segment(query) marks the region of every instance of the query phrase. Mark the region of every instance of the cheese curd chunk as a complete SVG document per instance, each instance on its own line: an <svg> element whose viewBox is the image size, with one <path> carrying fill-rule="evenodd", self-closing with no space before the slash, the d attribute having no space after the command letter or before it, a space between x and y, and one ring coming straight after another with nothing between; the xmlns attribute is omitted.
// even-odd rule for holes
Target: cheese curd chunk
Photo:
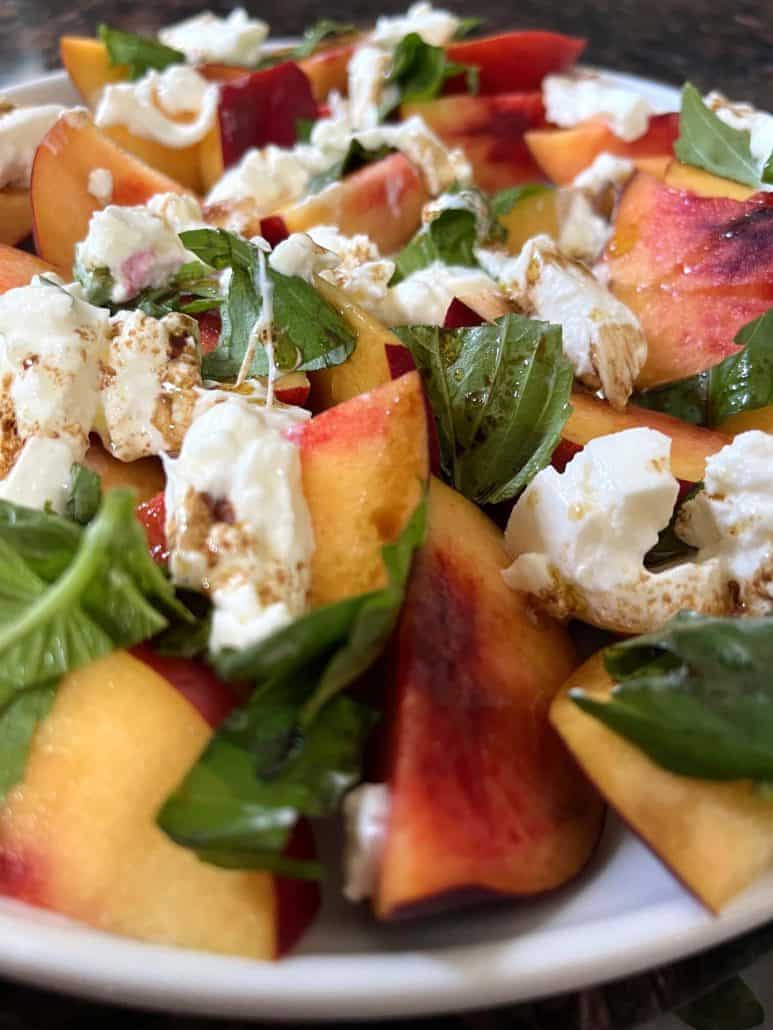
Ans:
<svg viewBox="0 0 773 1030"><path fill-rule="evenodd" d="M217 84L211 83L185 64L173 64L161 72L150 70L137 82L108 83L100 98L94 120L98 127L123 126L134 135L177 149L188 147L200 142L214 125L219 101L219 90Z"/></svg>
<svg viewBox="0 0 773 1030"><path fill-rule="evenodd" d="M394 262L381 256L377 246L366 234L357 234L351 237L343 236L335 226L319 226L309 229L308 234L318 245L335 254L338 260L336 264L320 273L321 277L343 290L352 301L369 311L376 312L387 293L395 268Z"/></svg>
<svg viewBox="0 0 773 1030"><path fill-rule="evenodd" d="M0 496L31 507L41 507L48 503L62 511L71 464L84 456L97 407L101 360L108 332L108 312L80 300L56 285L38 280L26 287L11 290L0 296Z"/></svg>
<svg viewBox="0 0 773 1030"><path fill-rule="evenodd" d="M161 29L158 34L159 40L166 45L182 52L190 63L212 62L250 66L257 63L269 30L267 23L257 19L251 19L243 8L235 8L225 19L207 11Z"/></svg>
<svg viewBox="0 0 773 1030"><path fill-rule="evenodd" d="M167 480L165 492L166 532L170 550L170 572L175 583L209 593L214 604L210 648L215 651L228 647L241 648L257 642L303 613L307 606L310 581L310 559L314 548L312 525L302 486L299 450L285 435L286 429L309 416L303 409L279 407L265 408L240 395L214 390L203 392L177 460L164 458Z"/></svg>
<svg viewBox="0 0 773 1030"><path fill-rule="evenodd" d="M698 561L719 560L737 614L763 616L773 614L773 482L770 477L773 466L773 435L758 431L751 431L738 435L732 443L707 459L703 491L683 506L677 524L677 533L689 544L699 548Z"/></svg>
<svg viewBox="0 0 773 1030"><path fill-rule="evenodd" d="M91 215L87 237L76 246L76 268L78 277L92 289L98 281L109 294L109 300L115 304L123 303L150 286L155 288L165 285L181 266L193 258L179 239L178 232L183 226L162 216L167 210L177 216L183 211L193 215L193 205L198 206L194 198L183 198L183 207L176 206L176 201L164 200L170 195L159 195L151 199L149 207L123 207L111 205ZM150 209L154 202L157 213Z"/></svg>
<svg viewBox="0 0 773 1030"><path fill-rule="evenodd" d="M592 440L570 461L561 475L552 466L541 471L527 487L511 513L506 532L506 544L514 562L502 575L510 586L529 595L538 606L559 619L578 618L595 625L621 633L644 633L656 628L680 610L689 608L716 615L726 610L726 593L718 560L687 562L654 574L644 567L644 557L657 541L659 531L668 524L678 493L678 484L670 470L670 438L649 428L635 428Z"/></svg>
<svg viewBox="0 0 773 1030"><path fill-rule="evenodd" d="M64 106L52 104L33 107L17 107L0 105L0 190L6 187L24 189L29 188L33 161L36 150L43 138L65 110Z"/></svg>
<svg viewBox="0 0 773 1030"><path fill-rule="evenodd" d="M601 82L597 75L587 72L578 72L570 75L547 75L543 82L542 89L547 121L562 127L571 127L596 116L603 116L612 132L624 141L631 142L640 138L648 131L650 115L655 111L646 99L633 91Z"/></svg>
<svg viewBox="0 0 773 1030"><path fill-rule="evenodd" d="M119 460L127 462L164 452L179 452L186 429L191 423L201 381L197 323L187 315L172 313L159 320L139 311L122 311L111 319L112 332L102 371L101 410L95 426L108 450Z"/></svg>
<svg viewBox="0 0 773 1030"><path fill-rule="evenodd" d="M506 293L526 315L562 325L564 352L572 364L577 378L592 389L601 388L611 404L619 410L624 407L633 390L635 381L647 358L647 342L636 316L594 277L585 266L565 256L549 236L541 235L527 241L518 257L500 264L497 271L500 284Z"/></svg>
<svg viewBox="0 0 773 1030"><path fill-rule="evenodd" d="M477 299L482 295L496 290L496 284L484 271L475 268L451 266L438 262L433 262L427 267L414 272L389 290L381 303L376 306L374 312L386 325L395 326L415 324L430 325L442 325L451 302L456 298L464 301L465 297Z"/></svg>

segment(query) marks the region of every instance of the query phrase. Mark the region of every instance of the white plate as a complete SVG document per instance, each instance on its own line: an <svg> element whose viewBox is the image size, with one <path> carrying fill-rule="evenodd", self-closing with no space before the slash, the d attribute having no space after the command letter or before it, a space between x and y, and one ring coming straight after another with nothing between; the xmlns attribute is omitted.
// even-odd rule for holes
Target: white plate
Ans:
<svg viewBox="0 0 773 1030"><path fill-rule="evenodd" d="M31 983L107 1000L180 1011L257 1018L384 1018L492 1006L571 990L664 963L733 937L773 917L773 873L755 885L716 918L710 917L638 840L611 818L601 845L588 870L570 887L538 902L498 903L487 909L457 913L414 925L378 926L364 909L346 905L330 883L322 914L294 956L272 965L144 944L98 932L10 900L0 900L0 971ZM76 101L64 74L60 73L5 91L18 102ZM674 109L679 101L674 89L627 76L607 74L610 81L636 86L662 109Z"/></svg>

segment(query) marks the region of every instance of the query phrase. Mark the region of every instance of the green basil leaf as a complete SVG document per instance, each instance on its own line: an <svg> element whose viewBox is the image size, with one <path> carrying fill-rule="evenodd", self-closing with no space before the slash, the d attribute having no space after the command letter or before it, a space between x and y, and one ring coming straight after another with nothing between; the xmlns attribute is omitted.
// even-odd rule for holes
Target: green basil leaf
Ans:
<svg viewBox="0 0 773 1030"><path fill-rule="evenodd" d="M463 73L467 76L467 88L470 93L477 93L479 72L477 68L449 61L444 49L425 43L419 33L406 34L395 49L391 70L387 79L387 84L388 99L381 106L380 112L382 119L402 103L432 99L439 95L447 79Z"/></svg>
<svg viewBox="0 0 773 1030"><path fill-rule="evenodd" d="M65 505L65 513L68 518L81 525L86 525L94 518L100 506L102 497L101 478L96 472L81 464L77 463L72 466Z"/></svg>
<svg viewBox="0 0 773 1030"><path fill-rule="evenodd" d="M762 174L762 182L768 185L773 184L773 153L772 151L764 166Z"/></svg>
<svg viewBox="0 0 773 1030"><path fill-rule="evenodd" d="M202 371L205 378L222 381L236 378L248 349L252 331L259 318L263 302L260 285L258 247L222 229L196 229L179 234L185 246L214 269L231 269L225 300L221 309L222 327L218 348L203 358ZM343 363L352 353L356 344L355 335L339 313L308 283L299 277L283 275L268 267L265 274L272 290L275 361L280 371L313 371ZM258 346L248 372L250 376L267 375L270 368L265 350Z"/></svg>
<svg viewBox="0 0 773 1030"><path fill-rule="evenodd" d="M98 29L98 37L105 44L111 65L128 65L130 79L135 80L142 77L150 70L162 71L170 65L186 62L184 54L153 39L110 27L102 23Z"/></svg>
<svg viewBox="0 0 773 1030"><path fill-rule="evenodd" d="M312 130L314 125L314 120L300 117L295 121L296 138L298 142L306 143L310 142Z"/></svg>
<svg viewBox="0 0 773 1030"><path fill-rule="evenodd" d="M436 261L449 265L476 267L478 263L474 253L477 235L477 223L475 214L469 210L448 208L428 224L423 226L395 258L395 272L389 285L394 285L416 271L427 267Z"/></svg>
<svg viewBox="0 0 773 1030"><path fill-rule="evenodd" d="M484 25L486 21L486 18L476 17L465 17L460 20L457 28L454 34L453 39L457 41L464 39Z"/></svg>
<svg viewBox="0 0 773 1030"><path fill-rule="evenodd" d="M569 401L573 379L572 366L563 354L561 328L512 313L486 325L453 330L416 326L393 329L409 348L426 385L438 428L443 470L452 484L466 496L480 504L498 503L516 496L549 461L571 410Z"/></svg>
<svg viewBox="0 0 773 1030"><path fill-rule="evenodd" d="M503 189L494 194L491 200L491 207L494 215L499 218L509 215L514 208L523 200L535 195L552 190L552 186L540 183L529 183Z"/></svg>
<svg viewBox="0 0 773 1030"><path fill-rule="evenodd" d="M0 499L0 545L5 544L34 574L46 583L51 583L61 575L71 562L80 544L83 531L71 520L41 511L20 506Z"/></svg>
<svg viewBox="0 0 773 1030"><path fill-rule="evenodd" d="M674 152L679 160L725 178L756 188L763 182L759 163L751 153L749 132L732 128L721 120L703 101L697 89L687 82L683 88L680 118L680 135L674 145ZM771 163L769 158L765 168Z"/></svg>
<svg viewBox="0 0 773 1030"><path fill-rule="evenodd" d="M307 191L307 195L314 195L335 182L369 164L381 160L392 152L392 148L385 146L370 150L365 148L358 140L352 139L345 154L326 169L311 178Z"/></svg>
<svg viewBox="0 0 773 1030"><path fill-rule="evenodd" d="M258 682L250 702L232 713L217 730L205 752L159 813L159 825L175 842L195 850L201 859L229 867L276 869L279 862L287 875L307 875L315 869L287 870L282 854L293 826L302 816L325 816L334 812L343 794L360 780L363 749L376 717L370 709L341 693L376 660L394 627L401 607L414 551L425 541L427 500L423 499L398 540L382 549L389 580L384 588L313 611L264 641L242 652L227 650L210 657L215 669L225 678L252 678Z"/></svg>
<svg viewBox="0 0 773 1030"><path fill-rule="evenodd" d="M302 60L314 54L322 43L357 32L356 26L350 23L343 23L327 18L322 18L304 30L302 41L292 50L290 60Z"/></svg>
<svg viewBox="0 0 773 1030"><path fill-rule="evenodd" d="M693 485L675 509L667 526L659 532L658 543L645 555L644 563L647 568L655 570L679 560L689 559L697 553L696 549L684 542L677 534L676 527L681 509L686 502L693 499L704 488L704 484L701 482Z"/></svg>
<svg viewBox="0 0 773 1030"><path fill-rule="evenodd" d="M773 659L773 618L717 618L684 611L653 633L619 643L603 652L607 671L617 683L607 703L576 689L570 696L580 708L635 744L659 764L677 774L721 780L748 778L763 781L773 780L773 682L769 673Z"/></svg>
<svg viewBox="0 0 773 1030"><path fill-rule="evenodd" d="M179 601L184 604L189 614L186 618L169 617L169 625L151 641L151 646L156 653L165 657L195 658L207 652L211 628L211 602L204 595L186 590L178 590L177 595Z"/></svg>
<svg viewBox="0 0 773 1030"><path fill-rule="evenodd" d="M22 780L33 735L39 723L48 715L55 697L55 685L48 684L24 690L15 695L0 708L0 803L4 800L9 790Z"/></svg>
<svg viewBox="0 0 773 1030"><path fill-rule="evenodd" d="M688 378L643 392L633 399L635 404L669 414L696 425L715 427L731 416L773 404L773 308L741 329L735 337L735 342L744 349L731 355L711 368Z"/></svg>

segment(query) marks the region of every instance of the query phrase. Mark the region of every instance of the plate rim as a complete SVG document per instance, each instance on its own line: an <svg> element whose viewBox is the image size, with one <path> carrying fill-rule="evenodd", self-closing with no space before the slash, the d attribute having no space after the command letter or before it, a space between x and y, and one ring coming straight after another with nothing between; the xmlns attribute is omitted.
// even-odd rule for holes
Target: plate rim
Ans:
<svg viewBox="0 0 773 1030"><path fill-rule="evenodd" d="M100 931L12 899L0 898L0 972L21 981L87 998L182 1013L247 1018L315 1019L320 1020L420 1016L498 1006L538 998L624 977L711 948L773 918L773 871L737 898L719 917L711 917L684 889L670 899L599 919L535 931L500 941L435 948L290 956L274 964L142 942ZM41 102L41 94L74 93L64 69L2 86L4 96L26 102ZM616 84L642 89L655 105L678 105L678 88L643 76L593 67ZM549 963L538 957L537 952L550 954Z"/></svg>

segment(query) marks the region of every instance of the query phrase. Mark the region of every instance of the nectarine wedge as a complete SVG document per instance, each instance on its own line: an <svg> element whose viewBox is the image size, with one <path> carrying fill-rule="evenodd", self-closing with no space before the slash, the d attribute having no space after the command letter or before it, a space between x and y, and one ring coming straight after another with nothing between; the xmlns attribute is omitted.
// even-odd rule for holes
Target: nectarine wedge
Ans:
<svg viewBox="0 0 773 1030"><path fill-rule="evenodd" d="M540 89L543 78L548 74L562 71L574 64L585 48L585 40L556 33L541 31L513 31L497 35L451 43L445 48L448 60L478 68L478 90L481 95L487 95ZM464 75L448 80L445 92L465 92Z"/></svg>
<svg viewBox="0 0 773 1030"><path fill-rule="evenodd" d="M485 894L531 895L557 887L578 873L591 855L601 830L603 803L572 760L548 722L549 705L576 661L566 630L551 620L534 616L521 596L507 589L500 572L509 563L501 532L467 499L434 479L430 491L427 544L416 558L402 617L391 647L392 672L387 697L390 811L382 866L374 905L381 918L401 917L421 909L448 908Z"/></svg>
<svg viewBox="0 0 773 1030"><path fill-rule="evenodd" d="M29 189L12 189L7 187L0 191L0 244L13 246L27 238L32 232L32 212Z"/></svg>
<svg viewBox="0 0 773 1030"><path fill-rule="evenodd" d="M134 489L138 503L144 502L163 490L165 479L161 463L158 458L145 458L131 462L122 462L112 456L97 440L93 439L83 463L101 476L103 491L118 487L129 487Z"/></svg>
<svg viewBox="0 0 773 1030"><path fill-rule="evenodd" d="M155 193L172 192L186 192L180 184L157 171L123 150L97 128L85 112L73 111L62 116L44 138L37 151L32 171L31 192L36 249L43 259L69 272L73 264L75 244L86 236L91 215L100 206L88 189L89 173L97 168L108 169L113 179L113 202L120 205L145 204Z"/></svg>
<svg viewBox="0 0 773 1030"><path fill-rule="evenodd" d="M0 243L0 295L10 289L27 285L34 275L50 273L56 271L52 265L31 254L8 245Z"/></svg>
<svg viewBox="0 0 773 1030"><path fill-rule="evenodd" d="M112 83L128 80L128 67L123 65L112 65L105 44L99 39L88 37L64 36L60 40L60 56L65 69L74 85L88 106L94 106L105 86Z"/></svg>
<svg viewBox="0 0 773 1030"><path fill-rule="evenodd" d="M668 186L651 175L638 173L624 190L605 257L612 291L632 309L641 322L648 341L648 359L636 385L641 389L683 378L712 366L738 349L733 340L737 331L773 306L773 199L770 194L759 194L746 201L702 196Z"/></svg>
<svg viewBox="0 0 773 1030"><path fill-rule="evenodd" d="M598 700L607 699L613 684L604 667L600 654L581 667L570 679L552 705L551 721L583 769L616 811L690 890L715 912L773 863L773 805L758 795L750 782L718 782L676 775L654 763L646 754L591 716L580 710L568 696L571 689L580 688Z"/></svg>
<svg viewBox="0 0 773 1030"><path fill-rule="evenodd" d="M35 734L23 782L10 792L0 818L0 891L109 931L144 940L260 959L276 958L280 940L278 892L275 879L267 873L223 870L200 862L192 852L174 845L154 823L157 809L196 759L211 733L206 721L168 681L144 663L124 652L116 652L68 676L61 684L52 710Z"/></svg>

